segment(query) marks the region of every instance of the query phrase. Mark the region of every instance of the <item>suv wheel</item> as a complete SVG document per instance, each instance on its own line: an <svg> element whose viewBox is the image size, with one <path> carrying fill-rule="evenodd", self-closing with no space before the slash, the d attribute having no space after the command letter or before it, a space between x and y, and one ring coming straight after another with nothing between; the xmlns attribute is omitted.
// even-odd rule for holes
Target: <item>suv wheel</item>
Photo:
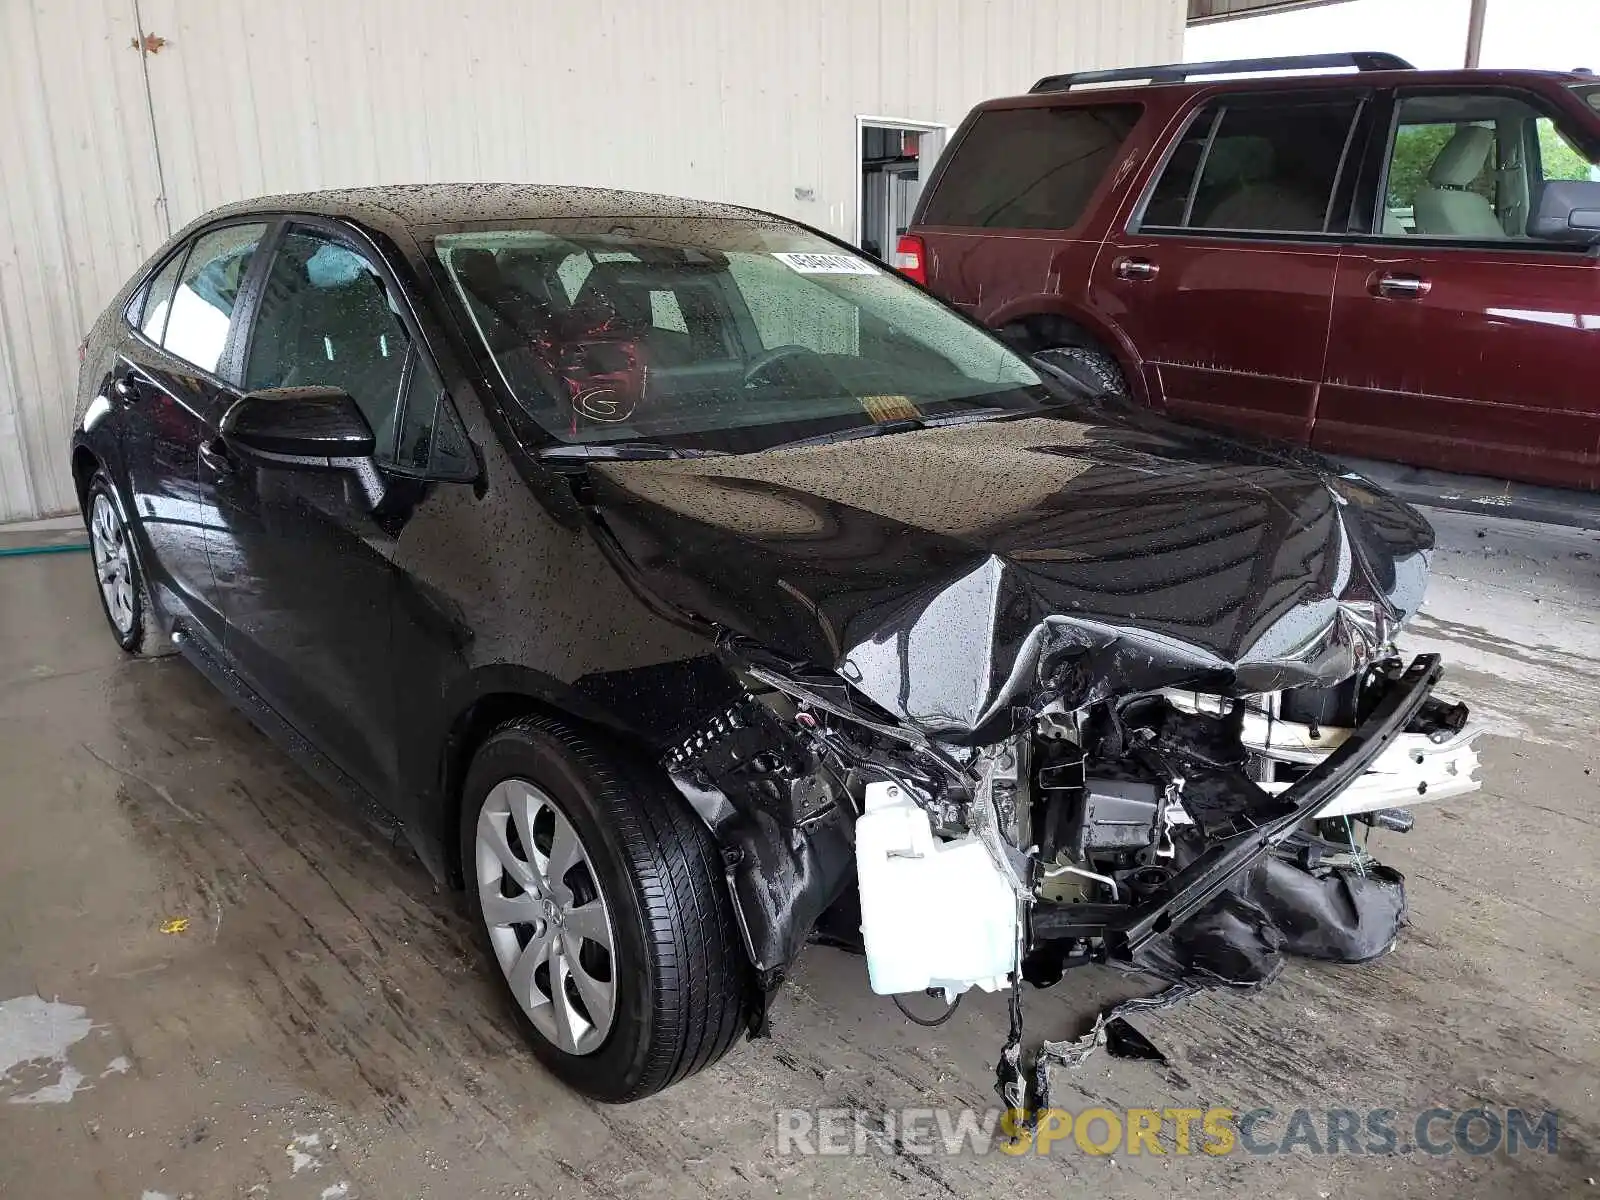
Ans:
<svg viewBox="0 0 1600 1200"><path fill-rule="evenodd" d="M467 774L461 822L462 863L472 918L515 1005L515 1017L539 1059L569 1086L598 1101L625 1102L651 1094L712 1064L725 1054L744 1027L751 980L715 845L703 824L665 784L602 759L591 744L557 721L528 716L500 726L479 749Z"/></svg>
<svg viewBox="0 0 1600 1200"><path fill-rule="evenodd" d="M1035 356L1055 365L1103 394L1126 396L1128 392L1127 385L1116 359L1101 349L1086 346L1068 345L1039 350Z"/></svg>
<svg viewBox="0 0 1600 1200"><path fill-rule="evenodd" d="M115 500L108 477L98 470L91 480L86 497L85 519L90 538L91 555L103 610L118 644L126 652L145 657L157 657L172 654L175 648L157 621L132 538Z"/></svg>

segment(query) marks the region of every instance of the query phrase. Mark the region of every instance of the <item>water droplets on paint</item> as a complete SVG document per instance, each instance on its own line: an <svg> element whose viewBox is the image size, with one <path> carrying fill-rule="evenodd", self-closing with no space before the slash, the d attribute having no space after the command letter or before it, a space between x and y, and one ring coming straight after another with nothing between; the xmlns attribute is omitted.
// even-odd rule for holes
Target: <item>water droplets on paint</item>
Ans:
<svg viewBox="0 0 1600 1200"><path fill-rule="evenodd" d="M24 995L0 1002L0 1083L17 1081L12 1079L13 1072L28 1063L55 1073L55 1079L33 1090L9 1096L7 1101L17 1104L66 1103L84 1083L84 1074L67 1061L67 1050L88 1036L94 1027L83 1007L44 999L36 995Z"/></svg>

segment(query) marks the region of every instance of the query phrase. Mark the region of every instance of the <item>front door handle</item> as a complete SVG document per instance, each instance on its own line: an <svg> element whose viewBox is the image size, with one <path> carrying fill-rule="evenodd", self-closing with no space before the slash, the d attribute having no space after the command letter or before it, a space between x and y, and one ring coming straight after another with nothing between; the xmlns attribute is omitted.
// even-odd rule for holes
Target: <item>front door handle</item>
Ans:
<svg viewBox="0 0 1600 1200"><path fill-rule="evenodd" d="M1124 257L1116 260L1113 265L1114 272L1118 278L1131 281L1140 281L1154 279L1159 274L1159 265L1146 259L1133 257Z"/></svg>
<svg viewBox="0 0 1600 1200"><path fill-rule="evenodd" d="M198 447L198 456L202 464L216 474L229 474L235 470L234 460L224 447L217 440L208 439L201 442Z"/></svg>
<svg viewBox="0 0 1600 1200"><path fill-rule="evenodd" d="M1402 299L1419 299L1427 295L1432 285L1430 281L1418 275L1399 273L1378 273L1369 282L1369 289L1372 293L1385 298Z"/></svg>

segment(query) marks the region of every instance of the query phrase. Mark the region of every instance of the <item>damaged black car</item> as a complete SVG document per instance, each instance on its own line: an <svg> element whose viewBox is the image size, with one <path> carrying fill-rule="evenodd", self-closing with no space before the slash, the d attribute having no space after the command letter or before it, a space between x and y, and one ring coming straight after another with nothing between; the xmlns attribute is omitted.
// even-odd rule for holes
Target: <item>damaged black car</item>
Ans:
<svg viewBox="0 0 1600 1200"><path fill-rule="evenodd" d="M71 457L109 627L129 654L182 653L320 778L388 815L438 877L463 886L488 959L536 1053L563 1081L605 1102L646 1096L715 1062L741 1035L765 1032L773 999L808 941L858 949L878 994L1010 992L1014 1027L998 1063L1004 1096L1027 1103L1020 994L1105 962L1189 987L1262 985L1290 954L1357 963L1388 951L1406 920L1403 880L1366 849L1371 829L1408 830L1408 806L1477 788L1468 710L1435 695L1441 663L1397 656L1394 637L1422 599L1433 533L1418 513L1321 459L1172 424L1016 353L952 309L836 240L764 212L627 193L503 184L368 189L262 199L212 212L173 238L125 287L86 339Z"/></svg>

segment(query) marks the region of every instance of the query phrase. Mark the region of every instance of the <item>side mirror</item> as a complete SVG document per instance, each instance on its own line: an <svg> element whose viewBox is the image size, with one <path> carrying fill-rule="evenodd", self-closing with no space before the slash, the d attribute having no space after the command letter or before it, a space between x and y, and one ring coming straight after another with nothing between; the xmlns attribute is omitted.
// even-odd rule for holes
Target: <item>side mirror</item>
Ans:
<svg viewBox="0 0 1600 1200"><path fill-rule="evenodd" d="M1540 191L1538 205L1529 222L1528 234L1532 237L1546 240L1570 242L1587 245L1600 239L1600 182L1560 180L1545 183Z"/></svg>
<svg viewBox="0 0 1600 1200"><path fill-rule="evenodd" d="M370 504L375 508L383 498L386 484L374 461L375 441L374 432L350 395L341 389L324 387L263 389L245 394L226 411L218 427L224 444L241 459L262 466L309 471L349 471L356 474Z"/></svg>

